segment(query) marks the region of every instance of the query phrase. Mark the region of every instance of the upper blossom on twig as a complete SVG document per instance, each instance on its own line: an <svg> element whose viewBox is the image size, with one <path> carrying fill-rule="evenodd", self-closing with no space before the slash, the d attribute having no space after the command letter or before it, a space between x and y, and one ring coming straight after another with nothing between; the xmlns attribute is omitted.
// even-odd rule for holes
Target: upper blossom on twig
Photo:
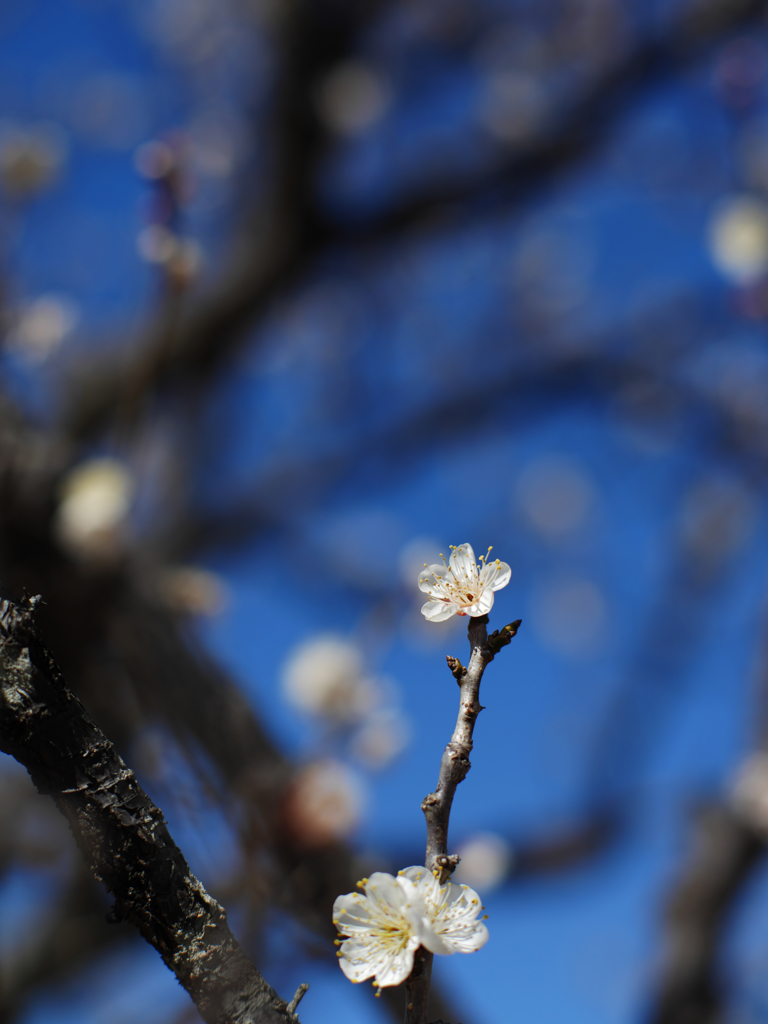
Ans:
<svg viewBox="0 0 768 1024"><path fill-rule="evenodd" d="M333 912L334 924L345 938L339 951L340 966L350 981L359 982L375 976L374 984L380 987L395 986L404 981L412 971L415 951L421 946L437 954L468 953L480 949L489 938L485 923L477 919L482 907L477 893L467 886L450 883L440 885L432 873L422 866L413 866L400 871L397 877L379 871L362 882L364 894L352 893L341 896L335 901Z"/></svg>
<svg viewBox="0 0 768 1024"><path fill-rule="evenodd" d="M509 565L496 559L488 560L488 556L481 556L478 563L471 544L465 543L453 548L448 564L441 553L443 564L426 566L419 576L419 588L431 598L421 608L422 613L429 621L440 622L456 614L477 617L488 614L494 602L494 592L506 586L511 576Z"/></svg>

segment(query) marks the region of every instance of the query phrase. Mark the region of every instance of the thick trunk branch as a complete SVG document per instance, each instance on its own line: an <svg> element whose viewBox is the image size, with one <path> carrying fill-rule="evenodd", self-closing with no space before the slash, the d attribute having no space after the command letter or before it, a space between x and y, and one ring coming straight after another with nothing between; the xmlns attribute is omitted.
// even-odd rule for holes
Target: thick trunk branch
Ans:
<svg viewBox="0 0 768 1024"><path fill-rule="evenodd" d="M503 646L507 645L516 634L522 621L518 620L487 636L488 616L470 618L468 629L471 657L466 669L456 658L448 657L447 662L460 687L460 705L454 732L442 756L437 787L422 802L427 828L426 867L439 875L440 883L446 882L459 862L458 856L448 856L448 832L451 807L458 784L464 779L471 766L469 757L473 747L473 731L478 714L483 708L479 700L480 684L486 667ZM413 972L406 983L407 990L405 1024L427 1024L429 995L433 954L422 947L416 955Z"/></svg>
<svg viewBox="0 0 768 1024"><path fill-rule="evenodd" d="M61 674L40 641L32 622L33 599L26 608L0 601L0 748L26 766L39 792L52 797L69 824L78 846L94 874L115 897L114 920L129 919L155 948L194 1001L206 1024L297 1024L297 1018L251 963L228 928L225 912L191 872L181 851L173 842L162 815L76 697L67 689Z"/></svg>

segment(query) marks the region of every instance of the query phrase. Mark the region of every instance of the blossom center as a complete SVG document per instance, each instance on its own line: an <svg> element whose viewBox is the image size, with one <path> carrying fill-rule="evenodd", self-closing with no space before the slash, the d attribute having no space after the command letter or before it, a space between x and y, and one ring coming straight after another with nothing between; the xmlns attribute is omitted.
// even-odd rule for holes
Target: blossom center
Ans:
<svg viewBox="0 0 768 1024"><path fill-rule="evenodd" d="M476 591L480 582L477 579L469 584L457 580L451 581L438 581L438 590L442 590L448 595L442 599L449 600L461 607L468 606L474 603L477 596Z"/></svg>
<svg viewBox="0 0 768 1024"><path fill-rule="evenodd" d="M465 574L463 579L454 575L454 570L447 568L445 576L434 574L429 596L435 599L452 603L460 607L467 607L475 603L481 595L484 589L480 582L479 576L474 565L470 574Z"/></svg>

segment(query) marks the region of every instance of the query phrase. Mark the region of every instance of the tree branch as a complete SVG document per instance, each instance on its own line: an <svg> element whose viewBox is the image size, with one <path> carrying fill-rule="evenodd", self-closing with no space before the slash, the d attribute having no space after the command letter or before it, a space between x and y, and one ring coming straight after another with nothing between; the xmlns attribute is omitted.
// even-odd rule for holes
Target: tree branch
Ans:
<svg viewBox="0 0 768 1024"><path fill-rule="evenodd" d="M307 849L282 829L283 795L297 769L273 744L258 714L226 672L195 641L194 634L163 602L152 582L159 568L143 554L95 572L69 560L55 543L51 520L62 470L60 448L4 405L0 390L0 541L5 557L2 572L5 593L43 592L48 602L37 609L35 619L80 699L120 751L129 749L148 722L163 724L173 733L190 766L208 792L212 792L236 829L243 853L242 895L246 897L251 924L273 903L319 935L332 934L331 909L335 895L350 888L364 871L353 852L341 842L319 849ZM67 935L65 919L48 941L47 932L38 933L37 947L25 954L25 969L14 972L12 989L5 988L0 1001L0 1016L21 1004L34 986L54 972L66 972L74 959L92 957L105 936L94 916L81 913L77 914L83 926ZM384 992L383 1000L396 1020L402 1020L404 992ZM0 830L15 835L21 819L8 807L0 807ZM448 1021L461 1017L433 990L435 1013Z"/></svg>
<svg viewBox="0 0 768 1024"><path fill-rule="evenodd" d="M164 388L204 384L274 299L294 285L332 236L319 215L314 194L316 168L327 143L326 131L316 116L316 91L325 74L353 52L357 34L378 12L386 0L369 0L363 5L350 0L280 0L271 7L270 23L277 68L270 107L267 170L253 193L241 197L239 226L220 276L205 294L191 295L177 311L171 333L163 310L142 337L123 347L119 354L83 364L72 380L63 412L64 431L78 438L91 437L126 411L127 401L136 416L148 396Z"/></svg>
<svg viewBox="0 0 768 1024"><path fill-rule="evenodd" d="M668 903L667 912L666 948L653 1007L649 1019L651 1024L711 1024L720 1019L723 997L716 967L723 940L724 928L736 898L765 857L765 839L745 820L727 806L710 806L699 813L695 843Z"/></svg>
<svg viewBox="0 0 768 1024"><path fill-rule="evenodd" d="M31 614L38 599L31 599L25 609L6 600L0 601L0 748L26 766L40 794L51 795L68 822L78 846L96 877L115 895L113 920L129 919L158 951L192 998L206 1024L297 1024L297 1019L246 956L229 929L225 912L191 872L183 855L170 836L161 811L152 802L112 746L65 684L60 672L38 638Z"/></svg>
<svg viewBox="0 0 768 1024"><path fill-rule="evenodd" d="M472 750L474 725L482 706L479 701L480 684L486 667L503 646L507 645L518 630L522 620L518 620L487 636L488 615L470 618L468 626L468 636L472 653L467 667L463 668L458 660L449 656L447 662L460 687L460 707L454 732L442 756L437 787L422 802L427 828L426 867L435 873L441 884L447 881L459 862L458 856L448 856L448 830L451 807L458 784L463 780L471 767L469 756ZM433 954L422 947L415 955L413 972L405 984L407 990L405 1024L427 1024L429 994Z"/></svg>
<svg viewBox="0 0 768 1024"><path fill-rule="evenodd" d="M458 208L483 200L483 209L497 208L541 189L543 181L593 154L625 111L628 103L654 76L687 67L726 33L760 24L765 12L765 0L702 0L692 4L661 30L640 39L623 60L609 59L604 73L589 76L580 92L577 87L554 117L554 127L534 134L531 139L502 153L495 163L481 167L475 174L430 180L424 187L396 199L392 204L346 232L346 238L369 245L386 241L443 210ZM336 243L345 240L344 228L336 228Z"/></svg>
<svg viewBox="0 0 768 1024"><path fill-rule="evenodd" d="M501 156L496 164L469 179L430 181L421 194L410 194L362 224L345 225L329 221L318 208L313 192L314 172L326 142L312 109L314 89L330 68L352 52L357 32L378 9L380 1L355 6L340 0L328 9L298 1L286 7L280 34L283 68L276 86L273 174L269 185L253 200L244 199L243 229L234 242L224 275L208 294L189 300L171 340L163 317L143 337L121 347L120 354L89 362L72 381L63 416L64 431L78 438L89 437L105 427L125 405L127 392L138 402L137 388L151 393L165 386L204 381L234 352L248 330L278 296L285 295L329 246L368 246L385 243L439 210L485 199L485 206L507 204L541 187L542 180L589 155L600 144L624 108L625 100L646 83L651 73L689 63L722 34L756 22L764 11L764 0L710 0L696 5L661 35L641 42L625 60L594 80L559 117L554 129Z"/></svg>

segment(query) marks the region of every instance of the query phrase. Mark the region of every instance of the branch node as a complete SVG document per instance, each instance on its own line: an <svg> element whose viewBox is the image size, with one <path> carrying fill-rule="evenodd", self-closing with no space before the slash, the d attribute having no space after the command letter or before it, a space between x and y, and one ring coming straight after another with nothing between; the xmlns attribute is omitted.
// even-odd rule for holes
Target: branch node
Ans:
<svg viewBox="0 0 768 1024"><path fill-rule="evenodd" d="M292 999L288 1004L286 1008L289 1013L295 1014L297 1008L302 999L310 987L308 983L301 983L297 989Z"/></svg>
<svg viewBox="0 0 768 1024"><path fill-rule="evenodd" d="M461 859L457 854L452 855L439 855L434 858L434 866L433 871L436 875L439 884L442 885L448 880L455 870Z"/></svg>
<svg viewBox="0 0 768 1024"><path fill-rule="evenodd" d="M467 674L467 668L456 658L449 655L445 657L451 671L458 684L461 685L462 678Z"/></svg>
<svg viewBox="0 0 768 1024"><path fill-rule="evenodd" d="M423 799L422 804L422 809L425 814L428 808L435 805L439 803L439 797L436 792L432 792Z"/></svg>
<svg viewBox="0 0 768 1024"><path fill-rule="evenodd" d="M516 635L523 620L518 619L499 630L494 631L488 638L486 643L484 652L487 661L490 661L502 648L510 643L512 638Z"/></svg>

